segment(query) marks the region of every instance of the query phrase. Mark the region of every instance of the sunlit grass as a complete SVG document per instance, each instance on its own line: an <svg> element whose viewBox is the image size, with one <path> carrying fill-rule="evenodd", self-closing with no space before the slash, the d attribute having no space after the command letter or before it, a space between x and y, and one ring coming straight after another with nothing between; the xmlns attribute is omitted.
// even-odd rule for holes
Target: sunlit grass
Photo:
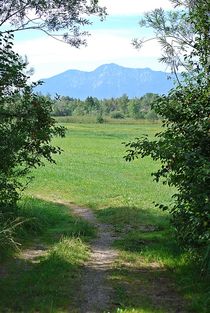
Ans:
<svg viewBox="0 0 210 313"><path fill-rule="evenodd" d="M206 277L202 277L199 272L199 268L189 253L180 250L175 240L172 230L169 225L169 215L155 207L154 202L169 204L172 200L173 189L154 182L150 174L158 169L159 164L154 162L149 158L128 163L122 158L126 152L123 143L146 134L152 138L156 132L160 130L160 124L65 124L67 131L66 138L58 138L53 141L62 148L63 152L60 156L56 156L57 165L47 164L33 172L34 179L26 192L31 198L25 197L21 203L19 215L27 220L19 232L18 236L26 247L31 244L41 242L48 246L48 254L41 259L38 265L32 265L28 273L28 262L20 261L20 267L15 263L9 266L9 280L3 282L2 289L3 306L8 307L12 313L19 310L23 312L69 312L69 301L72 313L77 312L79 306L76 300L81 277L81 266L88 256L88 248L87 244L95 235L95 229L88 223L72 215L70 208L50 202L60 199L93 208L99 220L112 225L117 237L113 245L120 253L115 265L115 269L110 275L109 279L115 291L113 302L117 304L111 313L164 313L175 312L179 304L178 297L173 298L173 294L180 293L180 300L183 296L190 313L207 313L210 300ZM163 303L157 299L160 287L166 285L160 300L164 300L164 295L167 291L167 285L169 281L173 285L168 298L172 297L174 306L170 306L170 301ZM51 286L53 277L48 271L48 267L54 271L58 277L55 286ZM14 299L14 303L9 303L7 299L10 293ZM39 280L44 277L40 284L36 284L34 280ZM42 198L47 201L36 200L36 197ZM28 300L24 303L24 293ZM18 286L20 291L15 293Z"/></svg>
<svg viewBox="0 0 210 313"><path fill-rule="evenodd" d="M151 177L151 172L155 171L158 167L150 158L130 163L126 162L123 157L126 154L125 147L122 142L130 140L147 132L151 137L161 126L155 124L135 125L117 125L67 124L67 136L63 139L56 139L55 144L61 146L64 151L60 156L56 158L57 165L46 164L44 168L39 169L34 172L35 178L28 191L31 195L32 194L55 199L59 198L72 201L78 204L94 208L102 208L110 206L120 207L121 206L134 206L142 208L149 208L154 207L153 201L162 202L160 201L171 202L171 192L168 187L156 184Z"/></svg>

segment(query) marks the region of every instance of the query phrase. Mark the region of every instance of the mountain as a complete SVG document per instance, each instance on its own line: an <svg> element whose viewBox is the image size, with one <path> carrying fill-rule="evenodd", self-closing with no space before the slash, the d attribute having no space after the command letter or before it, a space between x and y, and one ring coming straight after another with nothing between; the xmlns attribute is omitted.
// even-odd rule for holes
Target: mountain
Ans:
<svg viewBox="0 0 210 313"><path fill-rule="evenodd" d="M57 93L62 96L71 96L69 97L84 99L89 96L96 97L99 99L115 97L119 97L126 93L130 97L139 97L147 93L155 93L160 94L167 93L171 88L173 84L172 80L167 78L169 74L159 71L154 71L149 68L130 68L124 67L114 64L104 64L92 71L88 72L76 70L69 70L47 79L43 79L44 85L36 87L36 91L46 95L47 93L54 97Z"/></svg>

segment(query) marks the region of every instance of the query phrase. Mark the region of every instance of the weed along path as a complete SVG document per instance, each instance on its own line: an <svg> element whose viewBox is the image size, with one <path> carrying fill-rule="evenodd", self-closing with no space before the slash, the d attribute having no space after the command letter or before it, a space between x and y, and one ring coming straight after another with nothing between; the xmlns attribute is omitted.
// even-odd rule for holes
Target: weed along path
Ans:
<svg viewBox="0 0 210 313"><path fill-rule="evenodd" d="M98 313L108 311L112 305L112 295L113 291L111 286L108 282L109 271L113 268L113 264L117 256L117 251L112 248L112 242L116 239L110 225L102 223L101 224L90 209L80 207L61 201L56 203L58 203L66 205L71 208L72 212L76 215L84 219L90 223L96 228L97 232L97 237L91 241L91 252L89 260L86 262L83 273L83 279L81 289L81 295L79 300L80 306L80 313Z"/></svg>

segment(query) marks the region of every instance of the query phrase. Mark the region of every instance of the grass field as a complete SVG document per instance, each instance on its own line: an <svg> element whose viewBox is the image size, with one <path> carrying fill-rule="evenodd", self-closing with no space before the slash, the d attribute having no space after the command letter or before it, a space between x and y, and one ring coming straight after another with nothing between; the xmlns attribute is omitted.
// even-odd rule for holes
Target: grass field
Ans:
<svg viewBox="0 0 210 313"><path fill-rule="evenodd" d="M128 141L147 132L151 137L159 128L158 124L117 125L103 124L64 124L67 128L67 135L65 139L55 141L64 151L61 156L57 157L57 165L46 164L45 168L38 169L35 173L36 178L27 190L31 194L43 196L49 195L49 198L66 199L81 205L86 205L89 207L98 209L110 206L116 207L127 206L131 207L136 206L140 208L149 209L154 207L153 200L158 202L163 201L170 202L171 191L167 187L154 183L150 173L157 168L157 164L153 163L149 158L144 160L128 163L122 158L125 154L125 148L122 142Z"/></svg>
<svg viewBox="0 0 210 313"><path fill-rule="evenodd" d="M176 298L172 298L173 304L166 299L172 297L173 293L182 295L189 313L207 313L210 302L208 283L207 279L199 275L198 268L189 253L185 253L180 251L173 237L173 233L170 228L168 215L155 208L153 201L158 203L162 202L170 204L173 191L166 186L154 183L150 174L157 169L158 165L149 158L128 163L122 158L125 154L125 146L121 143L148 133L151 138L160 128L160 124L150 123L142 124L65 124L67 129L66 138L58 138L53 141L63 149L63 153L56 157L56 165L48 164L44 167L38 169L32 173L35 177L26 192L28 196L24 198L20 205L21 217L29 218L31 222L25 224L19 235L24 248L36 244L44 244L48 250L47 255L38 257L38 263L31 263L27 260L15 259L7 263L6 270L7 274L1 285L0 290L2 301L0 307L0 311L4 312L2 308L9 308L7 312L77 312L78 287L81 282L82 263L88 258L89 252L88 244L90 239L95 236L95 230L88 223L74 217L66 207L57 205L49 202L63 200L92 208L100 220L113 225L116 234L118 238L114 243L115 248L119 250L119 256L109 279L114 289L115 293L113 301L119 306L112 312L125 313L163 313L176 312L177 307ZM165 302L157 301L157 291L165 295ZM170 280L172 285L170 295L163 286ZM12 304L8 301L10 293L14 300ZM56 275L55 285L52 281ZM45 200L37 200L37 197Z"/></svg>

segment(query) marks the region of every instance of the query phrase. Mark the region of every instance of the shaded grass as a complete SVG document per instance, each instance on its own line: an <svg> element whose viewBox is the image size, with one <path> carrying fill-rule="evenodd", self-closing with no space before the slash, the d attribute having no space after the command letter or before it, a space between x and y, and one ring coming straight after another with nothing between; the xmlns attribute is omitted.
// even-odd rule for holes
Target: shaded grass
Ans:
<svg viewBox="0 0 210 313"><path fill-rule="evenodd" d="M121 143L148 133L151 139L160 128L159 124L139 124L133 125L119 124L94 124L66 124L67 130L67 136L63 139L55 139L54 143L62 147L64 151L62 155L57 158L57 166L46 164L45 168L38 169L34 174L35 178L28 192L33 195L51 199L62 199L93 208L102 221L113 225L116 233L120 238L115 242L115 246L120 252L119 258L116 264L116 268L110 279L115 290L115 302L123 312L162 313L175 312L179 305L180 299L176 292L183 294L189 308L189 312L207 313L209 304L209 290L207 277L200 276L199 265L190 254L179 250L171 231L167 214L160 211L154 207L153 201L170 203L173 190L159 184L154 183L150 175L160 166L149 158L131 163L126 163L123 158L126 150ZM51 245L61 239L63 233L68 236L81 236L85 240L94 235L94 231L80 221L68 221L63 216L58 224L54 221L61 218L54 213L55 218L49 217L52 223L41 236L42 240ZM36 211L40 213L40 218L36 215L42 224L42 218L47 221L48 217L44 215L41 209L37 207ZM167 288L158 293L161 286L169 286L170 291L167 295ZM168 298L167 304L161 303ZM60 312L58 304L56 312ZM72 294L71 300L77 295ZM176 280L176 287L172 285ZM177 294L174 299L172 294ZM173 301L174 306L170 306Z"/></svg>
<svg viewBox="0 0 210 313"><path fill-rule="evenodd" d="M75 216L71 214L71 210L63 205L59 205L54 203L34 198L24 197L19 206L19 210L16 214L26 221L19 230L18 235L22 241L26 243L31 241L36 233L42 240L49 244L54 242L54 240L59 240L62 236L79 237L86 241L95 236L95 230L93 226L81 218Z"/></svg>
<svg viewBox="0 0 210 313"><path fill-rule="evenodd" d="M114 310L111 312L123 312L152 313L154 312L163 313L188 312L183 309L183 304L181 300L177 301L177 292L174 287L168 279L167 274L161 269L156 268L151 269L146 267L138 271L137 270L125 269L115 270L112 275L112 283L114 287L115 291L115 296L116 302L119 306L118 310Z"/></svg>
<svg viewBox="0 0 210 313"><path fill-rule="evenodd" d="M99 219L100 219L104 222L112 224L114 228L115 232L124 232L141 227L149 228L153 227L156 229L161 229L165 227L168 227L169 223L169 219L167 213L152 208L146 209L142 209L135 207L128 207L125 206L121 207L110 207L97 211L96 213Z"/></svg>
<svg viewBox="0 0 210 313"><path fill-rule="evenodd" d="M77 312L77 297L80 292L81 278L84 262L89 258L89 249L87 244L90 239L95 236L95 230L90 224L79 218L71 215L70 209L62 205L58 205L45 201L32 198L26 198L21 201L18 214L25 220L17 234L17 238L22 244L20 251L11 258L0 264L0 272L4 273L0 277L0 312L44 312Z"/></svg>
<svg viewBox="0 0 210 313"><path fill-rule="evenodd" d="M115 290L115 301L120 303L121 308L136 312L166 312L176 312L180 306L181 312L195 312L208 313L210 305L210 293L208 277L203 277L200 272L200 266L199 262L193 255L180 249L177 244L173 235L173 232L169 225L168 215L160 214L154 210L146 210L138 208L112 208L114 207L98 211L98 216L103 222L112 224L115 231L119 238L114 243L114 247L118 249L119 253L119 257L116 263L116 267L111 276L111 281ZM185 300L182 300L182 294Z"/></svg>
<svg viewBox="0 0 210 313"><path fill-rule="evenodd" d="M0 311L5 312L68 312L69 307L75 310L75 295L78 290L80 279L80 267L88 257L87 247L78 239L71 239L63 238L49 250L47 255L36 260L37 263L33 263L26 260L17 259L12 264L11 262L8 277L1 282L0 290L1 294Z"/></svg>

